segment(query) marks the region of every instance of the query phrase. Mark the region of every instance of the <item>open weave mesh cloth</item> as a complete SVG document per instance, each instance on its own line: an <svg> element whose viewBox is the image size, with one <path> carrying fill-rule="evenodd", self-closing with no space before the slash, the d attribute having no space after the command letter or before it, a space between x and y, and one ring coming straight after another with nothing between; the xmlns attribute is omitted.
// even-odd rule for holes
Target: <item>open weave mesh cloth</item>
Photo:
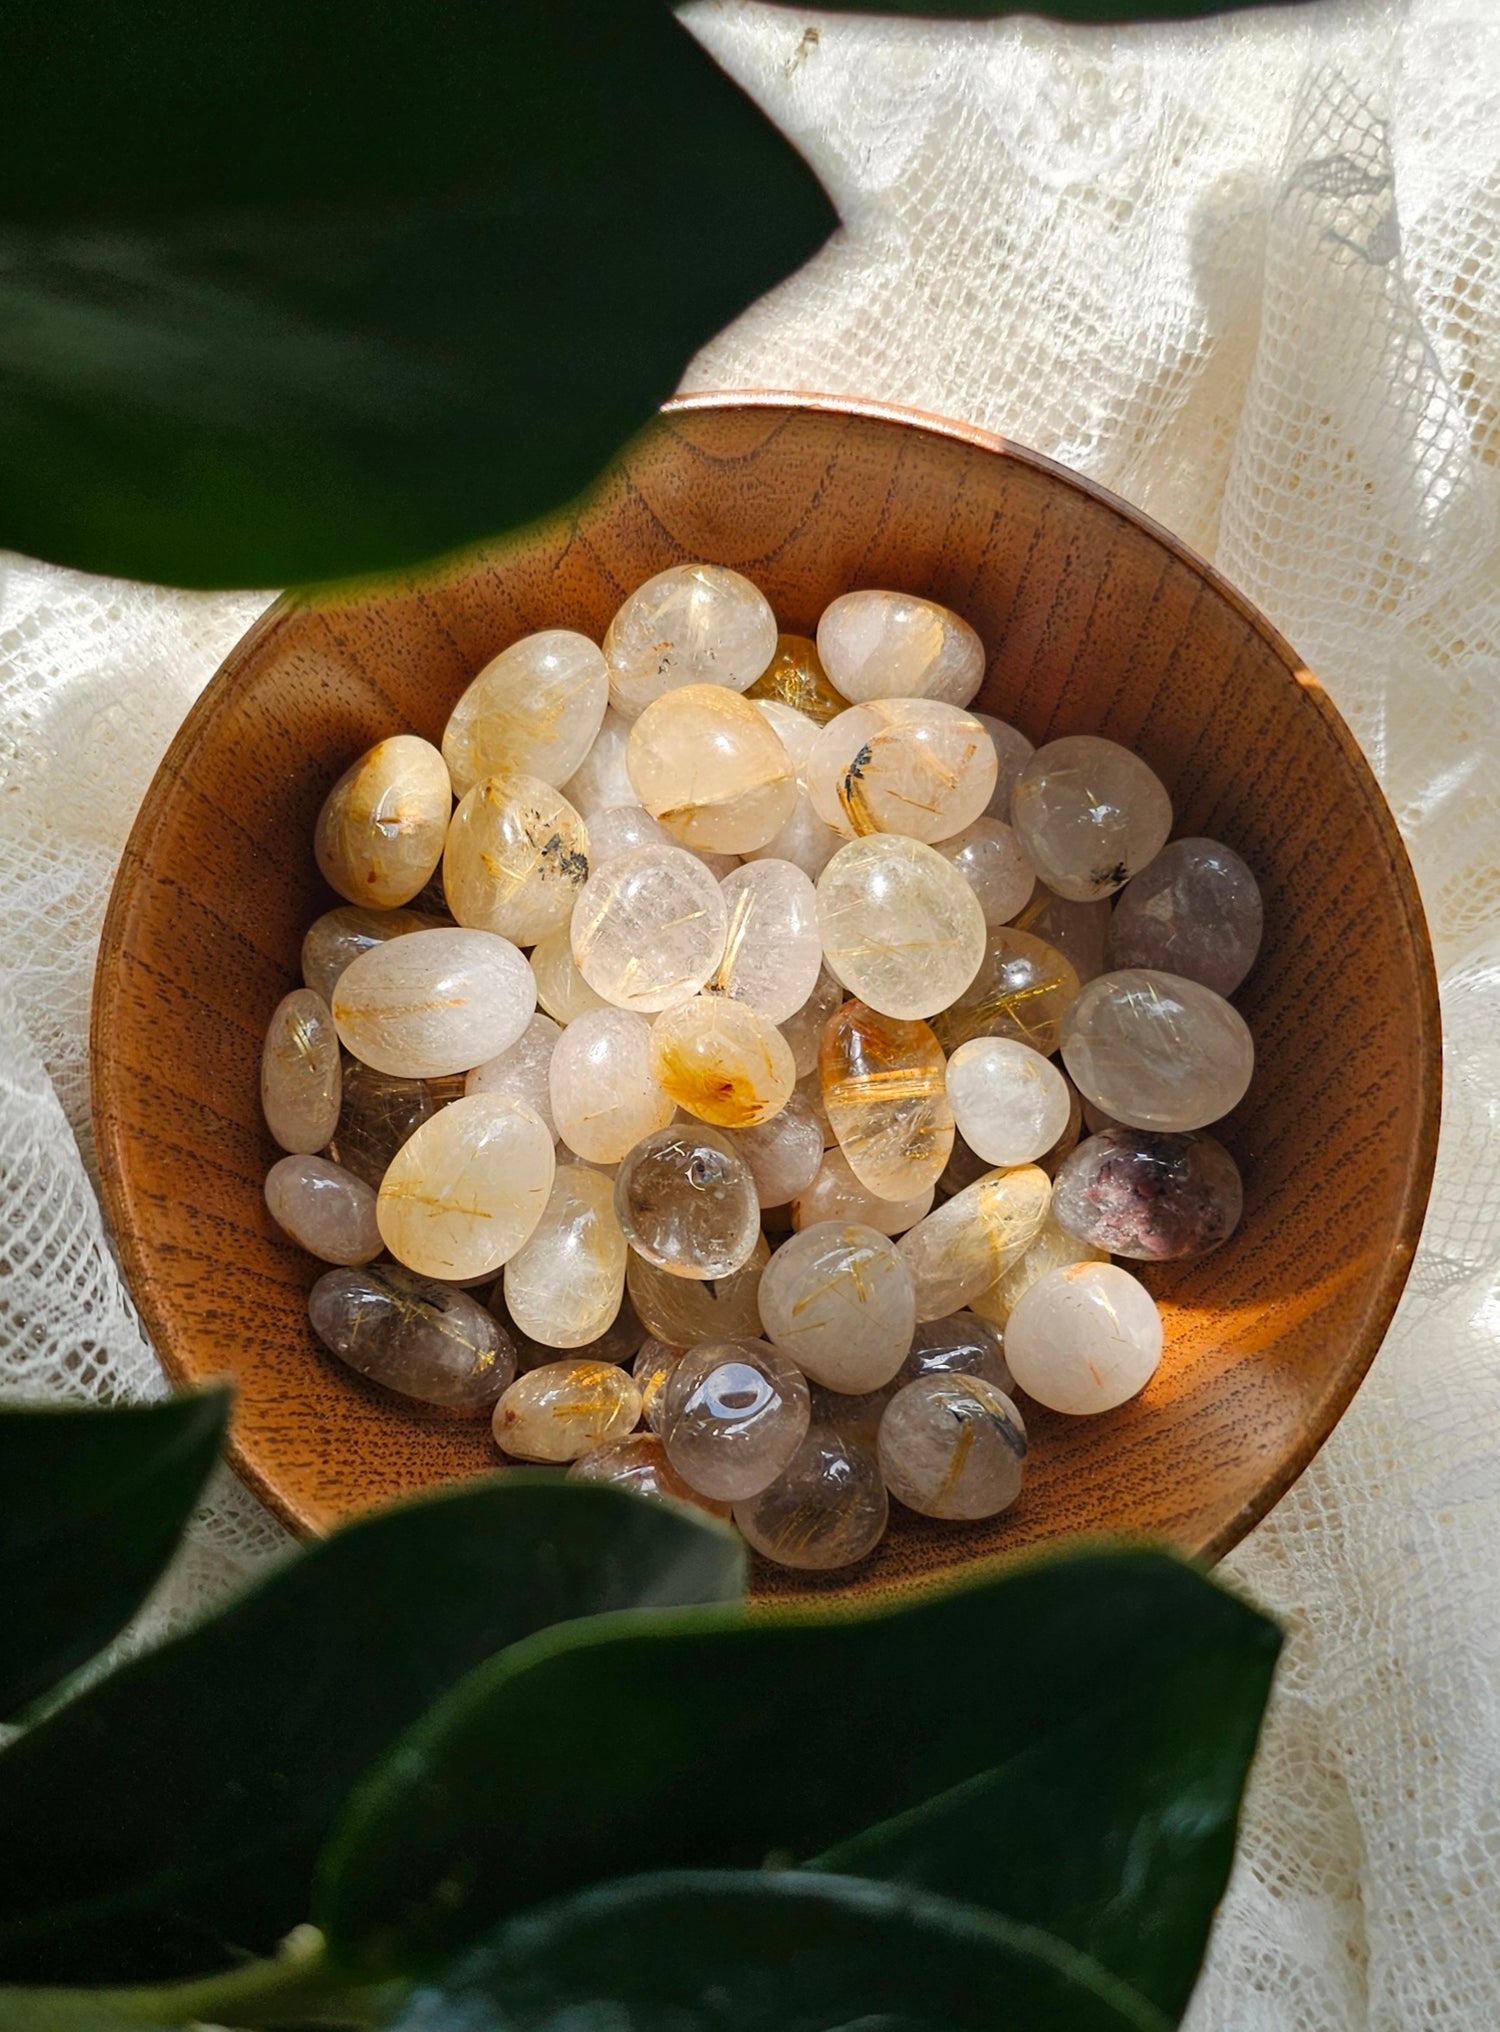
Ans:
<svg viewBox="0 0 1500 2032"><path fill-rule="evenodd" d="M1500 1096L1500 545L1500 20L1483 0L1316 6L1170 28L1076 31L1038 23L879 23L721 0L696 0L693 28L814 160L846 222L828 249L699 356L687 384L853 393L964 417L1046 451L1131 498L1217 562L1289 635L1341 705L1380 775L1414 855L1440 959L1448 1057L1443 1149L1423 1246L1396 1324L1359 1397L1308 1474L1227 1564L1235 1579L1283 1617L1291 1637L1248 1807L1242 1853L1190 2020L1195 2032L1493 2032L1500 2019L1500 1195L1492 1157ZM265 596L190 596L100 582L13 559L0 576L0 890L7 941L0 991L0 1389L13 1398L151 1394L163 1386L112 1261L89 1177L85 1021L97 929L128 822L175 724ZM193 1612L279 1545L279 1531L225 1476L141 1628L147 1635Z"/></svg>

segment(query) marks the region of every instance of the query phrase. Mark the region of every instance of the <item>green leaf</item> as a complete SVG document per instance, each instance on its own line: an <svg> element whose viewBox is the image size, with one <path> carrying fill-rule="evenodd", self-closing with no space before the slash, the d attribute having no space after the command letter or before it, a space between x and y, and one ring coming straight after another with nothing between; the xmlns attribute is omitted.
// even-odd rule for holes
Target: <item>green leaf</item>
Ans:
<svg viewBox="0 0 1500 2032"><path fill-rule="evenodd" d="M376 1973L423 1967L473 1940L498 1917L609 1876L661 1868L742 1867L810 1859L867 1828L1067 1733L1066 1752L1108 1763L1111 1698L1133 1676L1149 1676L1163 1658L1221 1657L1262 1698L1280 1639L1267 1620L1166 1552L1094 1548L1017 1565L974 1587L877 1613L790 1611L773 1620L727 1609L686 1612L544 1634L476 1672L418 1724L354 1796L323 1861L314 1913L338 1958ZM1205 1864L1211 1901L1222 1884L1221 1829L1213 1825ZM1009 1839L1025 1844L1034 1832L1007 1815ZM525 1745L525 1756L495 1756L496 1743ZM1066 1880L1056 1903L1077 1923ZM1127 1842L1113 1851L1127 1870L1136 1862Z"/></svg>
<svg viewBox="0 0 1500 2032"><path fill-rule="evenodd" d="M570 6L475 0L152 0L150 7L109 0L0 0L0 75L19 80L0 130L0 545L76 566L186 584L277 584L399 565L537 516L580 488L672 388L694 349L817 248L835 217L803 162L674 19L665 0L577 0Z"/></svg>
<svg viewBox="0 0 1500 2032"><path fill-rule="evenodd" d="M1126 1682L1104 1689L1087 1715L1016 1748L983 1774L831 1849L810 1867L923 1887L1050 1928L1175 2017L1185 2008L1232 1862L1240 1803L1268 1692L1275 1654L1209 1640L1188 1657L1177 1647L1144 1659Z"/></svg>
<svg viewBox="0 0 1500 2032"><path fill-rule="evenodd" d="M125 1626L168 1563L221 1448L232 1402L228 1390L212 1389L147 1405L81 1408L7 1408L0 1411L0 1717L12 1716L88 1659Z"/></svg>
<svg viewBox="0 0 1500 2032"><path fill-rule="evenodd" d="M650 1505L615 1490L512 1471L392 1509L355 1524L282 1566L207 1622L128 1664L0 1754L0 1825L26 1834L0 1844L0 1975L18 1981L125 1981L196 1972L266 1949L306 1914L313 1861L355 1777L461 1675L504 1646L553 1622L629 1606L724 1601L743 1589L743 1548L729 1530L676 1506Z"/></svg>
<svg viewBox="0 0 1500 2032"><path fill-rule="evenodd" d="M605 1885L518 1919L436 1981L419 1986L391 2022L396 2032L567 2032L606 2025L610 2032L828 2032L861 2025L890 2032L1166 2032L1168 2020L1087 1958L1044 1933L929 1894L846 1878L705 1872L646 1876Z"/></svg>
<svg viewBox="0 0 1500 2032"><path fill-rule="evenodd" d="M122 2008L111 1999L76 1990L16 1990L0 1988L0 2026L7 2032L165 2032L173 2020L147 2018Z"/></svg>

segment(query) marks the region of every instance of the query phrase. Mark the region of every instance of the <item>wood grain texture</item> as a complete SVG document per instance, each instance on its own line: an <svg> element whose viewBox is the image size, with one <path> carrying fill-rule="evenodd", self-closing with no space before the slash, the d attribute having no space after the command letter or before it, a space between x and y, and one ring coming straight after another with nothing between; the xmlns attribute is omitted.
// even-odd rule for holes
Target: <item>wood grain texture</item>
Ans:
<svg viewBox="0 0 1500 2032"><path fill-rule="evenodd" d="M1378 1346L1406 1276L1427 1200L1439 1114L1439 1017L1430 951L1411 869L1377 785L1326 694L1260 615L1181 545L1117 500L1034 454L938 421L812 398L755 396L673 404L573 513L415 578L310 604L282 600L236 648L179 733L146 798L124 856L106 924L94 1001L93 1106L106 1206L131 1290L168 1371L181 1382L228 1374L239 1387L232 1456L250 1485L290 1524L313 1531L378 1500L496 1465L487 1428L389 1398L324 1355L305 1324L304 1298L318 1268L282 1237L263 1208L261 1181L275 1155L258 1110L258 1058L266 1020L297 975L302 930L331 900L312 867L312 824L327 787L376 738L407 728L436 741L458 692L485 661L528 630L565 625L598 637L624 594L665 565L698 557L738 567L766 590L785 629L810 633L824 604L854 586L896 586L943 600L975 624L990 655L981 703L1040 741L1068 732L1101 732L1142 752L1173 793L1177 832L1223 838L1246 858L1264 886L1267 937L1239 1002L1259 1048L1252 1091L1222 1133L1246 1174L1246 1217L1230 1245L1204 1261L1145 1270L1166 1315L1167 1354L1145 1395L1113 1415L1073 1421L1027 1407L1033 1445L1027 1489L1015 1510L989 1525L961 1529L904 1517L858 1573L819 1582L761 1566L760 1595L907 1589L1066 1532L1117 1529L1155 1533L1214 1557L1236 1541L1302 1470L1344 1409Z"/></svg>

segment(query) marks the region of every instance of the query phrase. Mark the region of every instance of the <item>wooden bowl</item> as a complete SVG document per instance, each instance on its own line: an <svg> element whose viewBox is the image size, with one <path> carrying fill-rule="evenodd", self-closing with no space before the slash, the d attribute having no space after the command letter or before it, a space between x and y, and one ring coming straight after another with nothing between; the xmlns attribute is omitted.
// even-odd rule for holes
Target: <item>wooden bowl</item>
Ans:
<svg viewBox="0 0 1500 2032"><path fill-rule="evenodd" d="M1142 752L1173 793L1177 832L1227 840L1259 875L1267 908L1264 950L1238 1000L1259 1048L1252 1092L1222 1133L1246 1174L1243 1227L1211 1258L1143 1271L1166 1316L1166 1357L1144 1396L1111 1415L1074 1421L1026 1407L1033 1443L1026 1491L1012 1513L973 1528L901 1517L875 1555L824 1584L762 1565L760 1591L899 1590L1064 1533L1119 1528L1158 1534L1208 1556L1231 1547L1293 1481L1337 1421L1376 1351L1406 1277L1427 1198L1439 1115L1439 1012L1425 924L1405 850L1368 766L1318 682L1252 606L1165 532L1096 486L998 438L928 418L806 397L692 399L663 413L575 511L410 580L307 605L285 598L237 646L176 737L133 826L107 916L93 1005L93 1108L105 1202L129 1285L167 1371L181 1384L228 1373L239 1389L231 1456L250 1486L293 1527L314 1531L380 1500L497 1465L487 1426L409 1405L365 1384L318 1348L304 1317L315 1266L269 1220L260 1188L276 1152L259 1116L258 1063L267 1017L298 976L302 931L332 900L313 870L312 822L329 785L357 752L400 728L437 740L454 700L481 665L522 633L561 624L598 637L625 594L665 565L700 557L739 568L765 589L786 629L810 633L829 599L855 586L897 586L947 602L977 626L991 657L980 704L1040 741L1071 732L1099 732Z"/></svg>

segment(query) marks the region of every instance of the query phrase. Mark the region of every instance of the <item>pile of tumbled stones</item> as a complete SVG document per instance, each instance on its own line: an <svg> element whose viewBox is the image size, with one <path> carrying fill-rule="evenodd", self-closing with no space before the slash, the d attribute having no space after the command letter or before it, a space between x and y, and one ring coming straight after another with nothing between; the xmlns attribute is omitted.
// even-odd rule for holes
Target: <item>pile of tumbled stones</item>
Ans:
<svg viewBox="0 0 1500 2032"><path fill-rule="evenodd" d="M517 640L477 673L453 711L440 746L398 731L355 761L331 789L316 825L317 866L345 902L307 930L303 980L272 1015L261 1072L266 1123L285 1152L265 1181L269 1212L292 1239L328 1265L308 1299L312 1329L331 1352L377 1386L455 1412L489 1415L502 1453L730 1515L757 1551L793 1568L840 1568L870 1553L888 1526L888 1498L933 1519L989 1519L1018 1499L1028 1445L1018 1395L1061 1414L1107 1413L1144 1389L1161 1360L1162 1319L1145 1285L1110 1258L1153 1262L1212 1250L1238 1223L1242 1189L1233 1159L1205 1130L1243 1099L1254 1065L1251 1035L1230 1002L1261 941L1261 897L1239 855L1207 838L1172 842L1169 795L1145 761L1109 739L1071 735L1036 749L1012 726L971 710L987 661L976 631L947 608L900 592L851 591L826 608L813 639L781 633L767 599L735 571L698 563L662 571L625 600L600 645L562 628Z"/></svg>

